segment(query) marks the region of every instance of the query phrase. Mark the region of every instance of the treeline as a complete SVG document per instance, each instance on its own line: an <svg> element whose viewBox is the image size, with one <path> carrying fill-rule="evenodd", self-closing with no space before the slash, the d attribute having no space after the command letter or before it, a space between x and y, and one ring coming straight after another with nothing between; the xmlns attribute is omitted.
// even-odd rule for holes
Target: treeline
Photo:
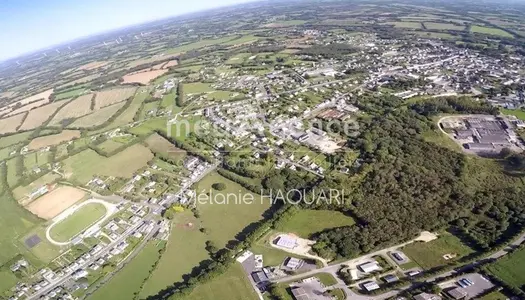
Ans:
<svg viewBox="0 0 525 300"><path fill-rule="evenodd" d="M176 105L180 107L184 107L186 104L186 100L184 90L184 85L182 81L179 81L178 83L177 90Z"/></svg>
<svg viewBox="0 0 525 300"><path fill-rule="evenodd" d="M301 55L306 55L315 57L332 58L342 58L347 55L357 52L358 50L352 46L348 44L336 43L326 45L315 45L311 47L302 49L296 54Z"/></svg>
<svg viewBox="0 0 525 300"><path fill-rule="evenodd" d="M133 96L126 100L126 103L115 113L105 121L101 124L86 128L87 127L71 127L68 129L77 130L87 130L94 131L105 128L107 126L114 122L124 111L128 109L133 101Z"/></svg>
<svg viewBox="0 0 525 300"><path fill-rule="evenodd" d="M194 156L200 157L202 159L208 162L213 163L214 159L208 155L204 155L204 153L198 148L192 146L187 143L184 143L178 140L177 139L167 135L166 133L160 130L156 130L155 132L172 143L177 147L186 151L190 154Z"/></svg>
<svg viewBox="0 0 525 300"><path fill-rule="evenodd" d="M484 101L474 101L468 97L445 97L443 98L433 98L411 105L411 109L424 116L431 116L443 113L444 114L452 114L456 113L469 114L483 114L496 115L499 113L498 108L496 108Z"/></svg>

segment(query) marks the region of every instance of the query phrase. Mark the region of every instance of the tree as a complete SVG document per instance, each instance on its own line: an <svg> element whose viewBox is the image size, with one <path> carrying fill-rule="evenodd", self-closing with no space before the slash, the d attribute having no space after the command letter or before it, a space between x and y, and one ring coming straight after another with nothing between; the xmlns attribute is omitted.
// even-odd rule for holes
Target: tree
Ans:
<svg viewBox="0 0 525 300"><path fill-rule="evenodd" d="M223 183L214 183L213 185L212 183L212 188L218 191L222 191L226 189L226 185Z"/></svg>

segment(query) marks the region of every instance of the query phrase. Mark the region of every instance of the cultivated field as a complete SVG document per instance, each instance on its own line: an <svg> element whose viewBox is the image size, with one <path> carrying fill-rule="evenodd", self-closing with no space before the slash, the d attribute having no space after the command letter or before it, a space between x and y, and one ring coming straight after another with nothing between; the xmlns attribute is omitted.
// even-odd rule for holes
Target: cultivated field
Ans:
<svg viewBox="0 0 525 300"><path fill-rule="evenodd" d="M27 130L36 128L44 123L55 113L57 109L61 107L66 102L56 102L31 110L28 115L24 122L20 128L20 130Z"/></svg>
<svg viewBox="0 0 525 300"><path fill-rule="evenodd" d="M181 160L186 156L186 151L183 150L176 147L170 142L161 136L155 133L150 136L143 142L150 148L152 152L157 153L168 156L171 158Z"/></svg>
<svg viewBox="0 0 525 300"><path fill-rule="evenodd" d="M173 67L178 65L178 60L170 60L172 61L168 61L163 67L165 69L169 69L167 68Z"/></svg>
<svg viewBox="0 0 525 300"><path fill-rule="evenodd" d="M149 58L145 58L136 60L129 63L128 66L129 68L133 68L141 65L148 64L172 58L176 58L179 54L179 53L172 52L171 55L156 55Z"/></svg>
<svg viewBox="0 0 525 300"><path fill-rule="evenodd" d="M417 242L409 245L403 248L403 252L412 260L425 269L429 269L443 265L452 260L465 256L474 252L474 251L465 245L456 237L448 233L442 233L437 240L424 243L422 242ZM443 256L447 254L454 256L454 258L447 260Z"/></svg>
<svg viewBox="0 0 525 300"><path fill-rule="evenodd" d="M83 184L87 183L95 175L102 175L129 178L138 170L147 165L147 162L153 159L153 154L146 147L136 144L108 158L98 155L95 151L88 149L68 158L63 161L65 171L67 175Z"/></svg>
<svg viewBox="0 0 525 300"><path fill-rule="evenodd" d="M10 116L22 113L42 106L48 103L49 101L48 99L44 99L42 100L36 101L24 106L10 112L7 116Z"/></svg>
<svg viewBox="0 0 525 300"><path fill-rule="evenodd" d="M352 217L344 215L343 213L335 211L319 210L313 210L301 209L283 224L276 228L279 231L293 233L303 238L311 238L311 235L322 231L328 229L346 226L350 226L356 224Z"/></svg>
<svg viewBox="0 0 525 300"><path fill-rule="evenodd" d="M100 74L93 74L71 81L72 82L67 82L58 87L60 88L64 88L62 87L70 86L74 85L88 82L92 81L97 78L101 76Z"/></svg>
<svg viewBox="0 0 525 300"><path fill-rule="evenodd" d="M35 101L44 99L45 100L49 101L49 98L53 92L53 89L48 89L50 90L47 90L38 94L25 98L10 105L12 107L16 105L18 103L20 103L21 106L23 106Z"/></svg>
<svg viewBox="0 0 525 300"><path fill-rule="evenodd" d="M26 114L20 114L18 115L2 119L0 119L0 134L11 133L12 133L16 132L18 127L24 119L24 118Z"/></svg>
<svg viewBox="0 0 525 300"><path fill-rule="evenodd" d="M105 61L94 61L96 62L91 62L86 64L79 67L78 70L93 70L107 65L111 62Z"/></svg>
<svg viewBox="0 0 525 300"><path fill-rule="evenodd" d="M73 187L67 186L62 186L48 193L32 202L28 205L24 207L34 214L44 219L51 219L58 215L62 212L76 203L84 197L86 193L83 191Z"/></svg>
<svg viewBox="0 0 525 300"><path fill-rule="evenodd" d="M106 207L100 203L88 203L79 208L72 214L65 219L52 226L50 233L50 237L57 242L67 242L87 228L102 218L107 213Z"/></svg>
<svg viewBox="0 0 525 300"><path fill-rule="evenodd" d="M64 130L59 134L44 136L33 139L29 144L28 147L29 150L34 150L50 146L57 145L63 142L72 140L80 137L81 133L77 130Z"/></svg>
<svg viewBox="0 0 525 300"><path fill-rule="evenodd" d="M117 103L121 102L133 96L136 91L136 87L130 87L126 88L113 89L99 92L96 93L95 102L95 110Z"/></svg>
<svg viewBox="0 0 525 300"><path fill-rule="evenodd" d="M164 69L159 69L161 70L156 70L137 73L132 73L128 74L123 77L123 83L134 83L147 84L154 79L168 72L170 70Z"/></svg>
<svg viewBox="0 0 525 300"><path fill-rule="evenodd" d="M60 124L64 120L78 118L87 114L91 113L91 102L94 95L92 94L88 94L79 97L65 105L62 109L61 108L51 121L49 125L56 125Z"/></svg>
<svg viewBox="0 0 525 300"><path fill-rule="evenodd" d="M97 126L102 124L106 121L125 105L125 101L120 103L117 103L103 108L96 111L88 115L82 117L78 119L67 127L82 128L87 128Z"/></svg>

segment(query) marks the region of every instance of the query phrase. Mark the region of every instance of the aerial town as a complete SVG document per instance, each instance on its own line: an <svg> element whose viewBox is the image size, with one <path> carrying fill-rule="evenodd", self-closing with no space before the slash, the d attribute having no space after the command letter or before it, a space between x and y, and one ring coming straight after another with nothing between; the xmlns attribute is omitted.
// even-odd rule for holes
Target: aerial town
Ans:
<svg viewBox="0 0 525 300"><path fill-rule="evenodd" d="M0 225L7 229L0 236L0 299L100 299L355 300L525 299L525 180L525 37L524 8L517 4L512 12L494 2L482 8L471 3L379 2L360 0L355 3L335 1L255 2L172 18L91 37L0 62L0 216Z"/></svg>

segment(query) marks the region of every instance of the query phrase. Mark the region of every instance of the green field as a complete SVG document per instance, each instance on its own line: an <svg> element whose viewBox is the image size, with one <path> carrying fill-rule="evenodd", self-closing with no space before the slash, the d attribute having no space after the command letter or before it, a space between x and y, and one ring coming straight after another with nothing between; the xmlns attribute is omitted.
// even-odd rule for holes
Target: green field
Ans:
<svg viewBox="0 0 525 300"><path fill-rule="evenodd" d="M498 260L496 263L489 266L488 270L497 277L511 286L522 289L525 284L525 249L521 249L513 253Z"/></svg>
<svg viewBox="0 0 525 300"><path fill-rule="evenodd" d="M487 27L475 25L474 24L471 28L471 31L475 33L480 33L485 34L511 38L514 36L513 35L503 30L496 28Z"/></svg>
<svg viewBox="0 0 525 300"><path fill-rule="evenodd" d="M160 101L155 101L153 102L149 102L144 105L140 113L140 115L139 119L142 120L146 119L147 118L153 117L156 115L156 111L157 111L159 107ZM150 112L154 112L153 114Z"/></svg>
<svg viewBox="0 0 525 300"><path fill-rule="evenodd" d="M222 43L222 45L235 45L242 44L250 42L253 42L258 40L262 38L261 37L257 37L253 35L245 35L235 39Z"/></svg>
<svg viewBox="0 0 525 300"><path fill-rule="evenodd" d="M32 168L39 166L43 166L49 162L49 153L47 152L35 152L27 154L24 157L24 163L26 170L32 170Z"/></svg>
<svg viewBox="0 0 525 300"><path fill-rule="evenodd" d="M55 245L48 241L45 234L47 228L44 224L39 226L38 226L25 235L24 237L19 240L22 244L26 239L36 235L41 239L41 242L32 248L28 249L33 255L45 264L49 263L58 256L60 255L60 247Z"/></svg>
<svg viewBox="0 0 525 300"><path fill-rule="evenodd" d="M442 233L437 240L424 243L425 242L416 242L406 246L402 250L408 257L424 269L429 269L446 264L446 263L454 260L454 259L446 261L443 257L444 254L453 254L457 255L455 259L474 253L474 251L462 243L460 239L448 233Z"/></svg>
<svg viewBox="0 0 525 300"><path fill-rule="evenodd" d="M175 108L176 98L177 96L176 89L173 89L173 91L163 96L162 100L160 104L160 107L166 109L170 109L173 111Z"/></svg>
<svg viewBox="0 0 525 300"><path fill-rule="evenodd" d="M301 209L296 213L288 221L277 228L280 231L293 233L304 238L310 238L312 234L328 229L346 226L350 226L356 224L353 218L345 215L341 212L324 210L311 210Z"/></svg>
<svg viewBox="0 0 525 300"><path fill-rule="evenodd" d="M84 88L78 88L80 89L76 89L72 90L57 94L55 97L55 100L62 100L79 96L83 94L85 90Z"/></svg>
<svg viewBox="0 0 525 300"><path fill-rule="evenodd" d="M134 299L135 295L140 292L139 289L144 280L147 279L153 266L158 259L161 248L157 241L150 241L139 253L133 260L120 271L107 283L86 299L93 300L120 299Z"/></svg>
<svg viewBox="0 0 525 300"><path fill-rule="evenodd" d="M186 300L213 300L217 299L238 300L256 300L258 297L250 283L241 265L237 263L234 263L227 272L214 279L209 282L200 285L195 288L191 294L181 299Z"/></svg>
<svg viewBox="0 0 525 300"><path fill-rule="evenodd" d="M395 28L407 28L416 29L420 29L422 28L421 23L417 22L391 22L386 24L390 25L394 25Z"/></svg>
<svg viewBox="0 0 525 300"><path fill-rule="evenodd" d="M448 39L453 39L457 38L453 35L446 33L428 32L416 31L418 32L410 32L416 34L418 34L416 35L426 38L441 39L450 40Z"/></svg>
<svg viewBox="0 0 525 300"><path fill-rule="evenodd" d="M50 231L50 236L55 240L59 242L66 242L70 240L78 234L103 217L106 213L106 209L104 205L99 203L90 203L83 206L77 210L71 215L66 218L53 226Z"/></svg>
<svg viewBox="0 0 525 300"><path fill-rule="evenodd" d="M215 39L207 39L201 40L197 42L191 43L167 50L165 54L174 54L178 53L185 52L197 49L214 45L222 44L231 40L237 38L237 36L228 36L224 37Z"/></svg>
<svg viewBox="0 0 525 300"><path fill-rule="evenodd" d="M444 30L448 30L463 31L465 28L465 26L461 26L450 23L439 23L429 22L425 22L424 24L427 29Z"/></svg>
<svg viewBox="0 0 525 300"><path fill-rule="evenodd" d="M250 53L239 53L229 58L227 62L226 60L226 64L234 65L235 64L242 64L245 60L247 58L253 55Z"/></svg>
<svg viewBox="0 0 525 300"><path fill-rule="evenodd" d="M318 273L314 275L317 277L326 287L331 286L337 284L337 281L332 274L328 273Z"/></svg>
<svg viewBox="0 0 525 300"><path fill-rule="evenodd" d="M259 196L250 192L238 184L221 176L214 172L207 176L198 183L198 192L204 191L211 194L206 197L201 196L204 200L196 205L201 214L202 226L208 230L208 239L215 242L220 247L222 247L237 234L250 224L262 219L262 215L270 206L268 199L263 199ZM213 183L225 183L226 189L222 191L217 191L212 189ZM249 195L253 196L253 204L247 202L235 203L235 199L248 199ZM224 196L230 197L230 201L226 203ZM223 221L228 219L228 223Z"/></svg>
<svg viewBox="0 0 525 300"><path fill-rule="evenodd" d="M515 116L519 119L521 120L525 120L525 110L519 109L500 109L500 112L503 114L507 115L511 115Z"/></svg>
<svg viewBox="0 0 525 300"><path fill-rule="evenodd" d="M158 130L166 131L167 125L167 119L163 118L153 118L155 119L150 119L144 122L137 126L130 129L129 131L133 134L141 136L145 135L149 135L155 131Z"/></svg>
<svg viewBox="0 0 525 300"><path fill-rule="evenodd" d="M17 166L16 168L18 158L13 158L7 161L6 160L7 168L7 181L9 186L12 187L16 185L19 179L19 177L17 171Z"/></svg>
<svg viewBox="0 0 525 300"><path fill-rule="evenodd" d="M96 147L107 153L111 153L116 150L125 145L126 144L121 143L111 139L109 139L98 145Z"/></svg>
<svg viewBox="0 0 525 300"><path fill-rule="evenodd" d="M500 292L496 291L495 291L479 298L479 300L506 300L510 298L506 296Z"/></svg>
<svg viewBox="0 0 525 300"><path fill-rule="evenodd" d="M84 184L93 178L94 175L99 175L112 176L126 178L131 178L135 172L147 165L147 162L153 159L153 154L146 147L136 144L108 158L101 156L91 149L85 150L73 156L69 157L63 161L65 171L70 177L79 182Z"/></svg>
<svg viewBox="0 0 525 300"><path fill-rule="evenodd" d="M8 136L0 138L0 148L4 148L21 142L28 141L29 137L32 133L32 131L28 131L30 132L26 132L18 134Z"/></svg>
<svg viewBox="0 0 525 300"><path fill-rule="evenodd" d="M171 284L183 281L183 275L190 273L192 269L204 260L209 259L209 255L205 248L205 243L208 239L207 236L199 231L200 220L194 218L192 212L189 211L178 214L173 221L171 234L165 251L157 267L152 273L140 294L141 299L154 295ZM193 227L186 226L192 222Z"/></svg>
<svg viewBox="0 0 525 300"><path fill-rule="evenodd" d="M208 83L188 83L183 85L183 89L185 94L199 94L214 91Z"/></svg>

